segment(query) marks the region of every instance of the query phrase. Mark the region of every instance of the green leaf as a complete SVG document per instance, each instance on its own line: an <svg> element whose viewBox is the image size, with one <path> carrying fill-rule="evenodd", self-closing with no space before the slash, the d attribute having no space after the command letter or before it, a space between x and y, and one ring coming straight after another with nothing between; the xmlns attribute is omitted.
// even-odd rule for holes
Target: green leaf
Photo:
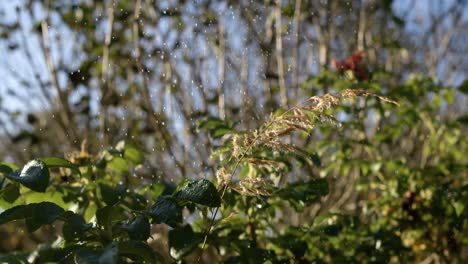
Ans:
<svg viewBox="0 0 468 264"><path fill-rule="evenodd" d="M18 182L32 190L38 192L45 192L45 191L49 184L50 174L47 165L41 160L36 159L29 162L20 170L7 174L6 177L13 181Z"/></svg>
<svg viewBox="0 0 468 264"><path fill-rule="evenodd" d="M16 220L23 219L30 216L31 214L31 210L29 206L27 205L19 205L6 210L0 214L0 225L4 224L11 221Z"/></svg>
<svg viewBox="0 0 468 264"><path fill-rule="evenodd" d="M458 201L453 203L453 206L455 210L456 215L459 216L462 214L465 206L466 205L461 202L462 201Z"/></svg>
<svg viewBox="0 0 468 264"><path fill-rule="evenodd" d="M151 186L148 186L149 192L151 196L151 198L155 200L161 195L162 195L166 188L166 185L161 182L153 182Z"/></svg>
<svg viewBox="0 0 468 264"><path fill-rule="evenodd" d="M39 252L40 260L44 263L69 263L74 260L73 259L75 254L74 253L84 248L84 246L80 245L71 245L73 246L69 246L62 248L53 248L46 246L40 248ZM67 260L71 261L69 262L65 261ZM82 263L84 262L79 262Z"/></svg>
<svg viewBox="0 0 468 264"><path fill-rule="evenodd" d="M117 172L120 173L128 172L128 164L126 160L120 157L113 157L107 164L107 168L108 168Z"/></svg>
<svg viewBox="0 0 468 264"><path fill-rule="evenodd" d="M324 179L315 179L305 182L297 182L286 185L283 189L279 190L278 193L279 197L288 202L297 210L301 210L305 207L310 205L315 202L319 200L319 198L328 194L329 190L328 186L328 182Z"/></svg>
<svg viewBox="0 0 468 264"><path fill-rule="evenodd" d="M222 137L224 135L228 134L235 133L235 130L233 128L233 124L227 121L220 119L216 117L208 117L200 121L197 121L197 129L204 129L208 130L210 134L214 139Z"/></svg>
<svg viewBox="0 0 468 264"><path fill-rule="evenodd" d="M4 175L5 175L9 174L13 172L13 169L9 166L5 164L1 163L0 164L0 173Z"/></svg>
<svg viewBox="0 0 468 264"><path fill-rule="evenodd" d="M30 218L26 218L26 225L29 232L33 232L42 226L42 225L51 224L65 213L65 210L59 206L53 203L47 202L31 204L27 205L32 207L32 213Z"/></svg>
<svg viewBox="0 0 468 264"><path fill-rule="evenodd" d="M200 243L203 242L203 238L204 238L203 234L193 232L193 231L190 225L186 225L182 228L174 229L169 231L169 244L170 252L171 256L175 258L175 259L179 259L188 254Z"/></svg>
<svg viewBox="0 0 468 264"><path fill-rule="evenodd" d="M81 173L79 169L76 165L65 159L56 157L49 157L45 158L41 158L40 160L42 160L48 167L49 168L61 167L70 169L76 173L80 175L81 175Z"/></svg>
<svg viewBox="0 0 468 264"><path fill-rule="evenodd" d="M131 161L133 163L137 165L145 163L144 162L144 155L142 151L137 148L133 145L126 142L125 145L124 154L124 158Z"/></svg>
<svg viewBox="0 0 468 264"><path fill-rule="evenodd" d="M190 201L195 203L211 207L219 207L221 204L221 199L217 190L215 186L209 180L204 179L193 181L187 180L183 183L179 189L173 196L174 198L184 200Z"/></svg>
<svg viewBox="0 0 468 264"><path fill-rule="evenodd" d="M126 141L123 140L118 142L115 148L126 160L128 160L137 165L142 164L144 161L144 153L140 150L134 145Z"/></svg>
<svg viewBox="0 0 468 264"><path fill-rule="evenodd" d="M156 263L156 255L152 248L145 243L141 241L129 240L130 241L115 242L111 243L104 251L99 258L98 264L109 264L120 263L119 260L120 257L126 257L132 260L132 263L146 263L151 264Z"/></svg>
<svg viewBox="0 0 468 264"><path fill-rule="evenodd" d="M10 255L6 255L0 254L0 263L16 264L20 264L25 263L24 260L22 260L16 257L17 256Z"/></svg>
<svg viewBox="0 0 468 264"><path fill-rule="evenodd" d="M282 263L284 262L275 261L276 257L273 251L263 249L258 247L254 241L248 240L237 240L232 243L236 248L239 253L239 256L233 256L223 262L227 264L246 263ZM296 241L293 242L297 243Z"/></svg>
<svg viewBox="0 0 468 264"><path fill-rule="evenodd" d="M44 193L39 193L31 191L28 191L22 194L26 203L28 204L33 203L50 202L56 204L61 207L67 209L68 209L75 203L77 203L77 201L71 201L65 202L64 199L64 194L60 192L55 190L50 190Z"/></svg>
<svg viewBox="0 0 468 264"><path fill-rule="evenodd" d="M165 223L172 227L177 227L182 221L182 213L181 208L176 202L172 200L170 196L160 196L155 204L149 209L148 213L152 218L154 222L158 223Z"/></svg>
<svg viewBox="0 0 468 264"><path fill-rule="evenodd" d="M458 117L456 121L462 124L463 125L468 125L468 114L465 114L463 115L459 117Z"/></svg>
<svg viewBox="0 0 468 264"><path fill-rule="evenodd" d="M126 187L123 185L119 185L114 188L109 186L105 184L99 183L102 199L106 204L111 206L123 199L123 198L126 194Z"/></svg>
<svg viewBox="0 0 468 264"><path fill-rule="evenodd" d="M92 224L88 224L87 225L82 215L77 214L71 214L68 218L64 224L62 229L63 235L64 237L67 242L83 237L84 233L92 227Z"/></svg>
<svg viewBox="0 0 468 264"><path fill-rule="evenodd" d="M107 247L99 258L99 264L117 264L118 262L118 250L117 243L114 242Z"/></svg>
<svg viewBox="0 0 468 264"><path fill-rule="evenodd" d="M96 212L96 217L98 226L102 227L105 230L111 230L112 224L113 221L117 221L123 217L121 213L120 212L120 208L116 206L106 206L102 208L99 208Z"/></svg>
<svg viewBox="0 0 468 264"><path fill-rule="evenodd" d="M130 239L135 240L146 240L150 235L150 231L151 227L148 219L141 215L139 215L130 223L118 226L117 228L124 230L127 232Z"/></svg>
<svg viewBox="0 0 468 264"><path fill-rule="evenodd" d="M16 206L5 211L0 214L0 225L14 220L25 219L27 228L29 232L33 232L43 225L50 224L60 217L65 213L64 209L53 203L47 202L41 203L35 203L26 205L22 205Z"/></svg>
<svg viewBox="0 0 468 264"><path fill-rule="evenodd" d="M146 263L151 264L156 263L156 255L152 248L142 241L130 240L128 241L119 242L118 249L119 255L125 256L135 261L135 263Z"/></svg>
<svg viewBox="0 0 468 264"><path fill-rule="evenodd" d="M20 196L19 185L16 183L9 183L11 184L7 184L4 188L0 190L0 198L9 203L14 203Z"/></svg>
<svg viewBox="0 0 468 264"><path fill-rule="evenodd" d="M138 211L145 210L147 207L147 199L143 196L137 193L129 192L131 193L126 193L126 195L123 201L122 200L122 204L126 206L132 210Z"/></svg>
<svg viewBox="0 0 468 264"><path fill-rule="evenodd" d="M310 158L314 165L318 167L321 167L322 163L321 165L321 160L318 154L316 153L312 153L310 156Z"/></svg>
<svg viewBox="0 0 468 264"><path fill-rule="evenodd" d="M97 206L95 202L90 202L88 206L86 208L84 214L84 218L86 222L89 222L96 214L97 210Z"/></svg>
<svg viewBox="0 0 468 264"><path fill-rule="evenodd" d="M65 263L77 263L92 264L96 264L107 263L105 262L100 262L100 258L102 254L102 251L87 247L83 247L82 249L78 250L77 250L75 254L70 254L67 258L66 260L70 261L68 262L62 262Z"/></svg>
<svg viewBox="0 0 468 264"><path fill-rule="evenodd" d="M459 91L466 95L468 94L468 79L465 79L459 87L458 86Z"/></svg>

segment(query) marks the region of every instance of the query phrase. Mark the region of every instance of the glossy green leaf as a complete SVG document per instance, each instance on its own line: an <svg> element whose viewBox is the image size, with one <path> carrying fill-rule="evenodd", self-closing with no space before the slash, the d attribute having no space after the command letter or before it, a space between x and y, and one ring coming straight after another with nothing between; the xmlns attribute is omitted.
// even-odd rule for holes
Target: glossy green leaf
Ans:
<svg viewBox="0 0 468 264"><path fill-rule="evenodd" d="M104 251L100 256L98 262L94 263L105 264L109 264L120 263L122 257L132 260L132 263L144 263L151 264L156 263L156 254L151 247L150 247L145 243L141 241L131 240L127 240L129 241L114 242L107 246ZM93 252L89 252L91 256L95 253Z"/></svg>
<svg viewBox="0 0 468 264"><path fill-rule="evenodd" d="M172 227L175 227L182 223L182 208L169 196L160 196L155 204L149 209L148 213L152 218L155 223L165 223Z"/></svg>
<svg viewBox="0 0 468 264"><path fill-rule="evenodd" d="M8 184L0 190L0 198L8 203L13 203L18 199L20 195L19 186L17 183L12 183Z"/></svg>
<svg viewBox="0 0 468 264"><path fill-rule="evenodd" d="M87 225L82 215L77 214L71 214L65 222L63 226L62 231L64 237L67 242L70 241L81 238L87 230L89 230L92 226L92 224L88 224Z"/></svg>
<svg viewBox="0 0 468 264"><path fill-rule="evenodd" d="M111 206L123 199L126 194L126 187L123 185L119 185L115 187L112 187L108 185L101 183L99 185L101 193L102 199L106 204Z"/></svg>
<svg viewBox="0 0 468 264"><path fill-rule="evenodd" d="M106 206L102 208L99 208L96 212L96 217L98 226L105 230L110 231L112 226L112 222L120 220L124 217L121 213L121 209L117 206Z"/></svg>
<svg viewBox="0 0 468 264"><path fill-rule="evenodd" d="M0 163L0 173L4 175L6 175L13 172L14 170L14 169L7 165L2 163Z"/></svg>
<svg viewBox="0 0 468 264"><path fill-rule="evenodd" d="M31 214L31 209L29 206L25 205L19 205L6 210L0 214L0 225L4 224L11 221L16 220L23 219L30 216Z"/></svg>
<svg viewBox="0 0 468 264"><path fill-rule="evenodd" d="M204 238L203 234L193 232L192 228L188 225L183 226L185 227L174 229L169 231L169 245L171 256L176 259L180 259L184 256L191 252L198 244L202 243Z"/></svg>
<svg viewBox="0 0 468 264"><path fill-rule="evenodd" d="M50 224L56 220L64 214L65 210L53 203L47 202L41 203L35 203L26 205L22 205L16 206L5 211L0 214L0 225L11 221L16 220L25 219L28 231L32 232L36 230L43 225Z"/></svg>
<svg viewBox="0 0 468 264"><path fill-rule="evenodd" d="M20 168L14 164L7 162L0 162L0 172L2 172L2 169L6 167L10 172L16 170Z"/></svg>
<svg viewBox="0 0 468 264"><path fill-rule="evenodd" d="M26 219L26 225L29 232L33 232L39 228L43 225L50 224L62 216L65 212L65 210L59 206L53 203L47 202L41 202L43 203L30 204L26 206L32 206L32 213L30 217Z"/></svg>
<svg viewBox="0 0 468 264"><path fill-rule="evenodd" d="M133 240L146 240L150 235L150 231L151 227L148 219L145 217L141 215L137 215L135 219L131 222L130 223L118 226L119 229L125 230L128 234L129 238Z"/></svg>
<svg viewBox="0 0 468 264"><path fill-rule="evenodd" d="M156 260L156 255L154 251L148 244L141 241L133 240L123 241L118 243L118 251L120 255L127 257L135 261L133 263L144 263L151 264L156 263L157 259Z"/></svg>
<svg viewBox="0 0 468 264"><path fill-rule="evenodd" d="M117 245L118 244L114 242L107 247L99 258L99 264L116 264L118 263L118 259L119 249Z"/></svg>
<svg viewBox="0 0 468 264"><path fill-rule="evenodd" d="M83 249L85 247L81 245L72 245L61 248L63 247L57 248L53 248L46 246L40 248L38 253L40 257L41 261L45 262L46 263L71 263L67 261L73 261L76 252Z"/></svg>
<svg viewBox="0 0 468 264"><path fill-rule="evenodd" d="M221 204L221 199L219 194L214 184L209 181L205 179L199 179L201 180L192 181L188 180L182 184L178 191L173 195L174 198L184 200L211 207L219 207Z"/></svg>
<svg viewBox="0 0 468 264"><path fill-rule="evenodd" d="M45 191L49 184L50 176L49 170L45 163L40 160L36 159L29 162L20 170L15 171L6 175L10 180L18 182L32 190L38 192L45 192Z"/></svg>

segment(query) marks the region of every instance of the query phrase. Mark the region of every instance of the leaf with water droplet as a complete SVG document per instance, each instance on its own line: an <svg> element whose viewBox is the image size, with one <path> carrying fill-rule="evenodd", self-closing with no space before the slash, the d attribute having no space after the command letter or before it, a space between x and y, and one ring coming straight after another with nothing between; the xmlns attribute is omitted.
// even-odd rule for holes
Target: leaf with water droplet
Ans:
<svg viewBox="0 0 468 264"><path fill-rule="evenodd" d="M157 223L165 223L172 227L175 227L182 223L182 215L181 208L176 202L172 200L170 196L160 196L155 204L151 208L148 213L153 219Z"/></svg>
<svg viewBox="0 0 468 264"><path fill-rule="evenodd" d="M64 237L67 242L73 241L73 240L81 238L87 230L89 230L92 226L92 224L88 224L87 225L82 215L77 214L71 214L63 226L62 231Z"/></svg>
<svg viewBox="0 0 468 264"><path fill-rule="evenodd" d="M187 180L180 185L177 192L173 196L174 198L182 200L186 200L195 203L211 207L219 207L221 204L221 199L219 194L214 184L209 181L204 179L193 181Z"/></svg>
<svg viewBox="0 0 468 264"><path fill-rule="evenodd" d="M13 172L6 175L7 178L13 181L18 182L30 189L37 192L45 192L45 191L49 184L50 176L49 170L46 164L42 160L34 159L36 160L29 161L21 170L17 170Z"/></svg>

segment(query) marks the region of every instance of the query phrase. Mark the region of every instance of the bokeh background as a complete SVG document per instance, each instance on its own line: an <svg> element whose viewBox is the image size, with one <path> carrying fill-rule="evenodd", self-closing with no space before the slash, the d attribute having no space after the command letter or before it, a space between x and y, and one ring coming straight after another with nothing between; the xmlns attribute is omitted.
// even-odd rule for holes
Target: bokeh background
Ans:
<svg viewBox="0 0 468 264"><path fill-rule="evenodd" d="M463 0L383 0L317 1L295 0L230 1L136 0L13 0L0 2L0 160L20 164L36 157L58 156L67 157L78 151L96 154L124 139L132 141L146 152L145 163L134 173L167 182L213 176L218 163L208 157L218 142L197 128L198 121L211 117L232 121L239 130L257 129L276 109L290 107L312 96L347 88L367 89L391 97L402 105L398 108L384 107L379 102L360 100L356 109L342 108L338 118L345 124L339 129L327 129L294 139L296 144L316 151L322 160L320 168L294 170L289 174L290 180L310 174L329 179L331 192L322 202L301 212L285 211L281 215L286 223L298 226L324 212L349 212L370 225L393 227L411 261L427 263L467 259L466 195L467 173L466 117L468 57L468 3ZM342 61L357 51L362 51L370 80L358 80L346 74L339 75L332 65L332 60ZM17 240L8 244L0 244L0 250L32 248L36 242ZM348 244L339 239L328 246L344 250ZM398 256L400 251L396 247L385 254ZM357 236L361 227L346 226ZM325 245L321 250L333 254Z"/></svg>

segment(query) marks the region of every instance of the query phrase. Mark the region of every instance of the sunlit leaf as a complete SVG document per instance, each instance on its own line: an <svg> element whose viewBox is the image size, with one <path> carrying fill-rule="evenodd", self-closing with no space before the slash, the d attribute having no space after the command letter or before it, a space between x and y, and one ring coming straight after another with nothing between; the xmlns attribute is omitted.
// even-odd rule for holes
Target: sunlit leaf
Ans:
<svg viewBox="0 0 468 264"><path fill-rule="evenodd" d="M132 162L137 165L139 164L143 164L144 160L144 153L139 149L133 145L129 143L126 143L125 145L124 154L124 158L131 161Z"/></svg>
<svg viewBox="0 0 468 264"><path fill-rule="evenodd" d="M123 158L119 157L113 157L112 160L108 161L107 164L107 168L108 168L117 172L121 173L128 172L128 165L127 161Z"/></svg>

